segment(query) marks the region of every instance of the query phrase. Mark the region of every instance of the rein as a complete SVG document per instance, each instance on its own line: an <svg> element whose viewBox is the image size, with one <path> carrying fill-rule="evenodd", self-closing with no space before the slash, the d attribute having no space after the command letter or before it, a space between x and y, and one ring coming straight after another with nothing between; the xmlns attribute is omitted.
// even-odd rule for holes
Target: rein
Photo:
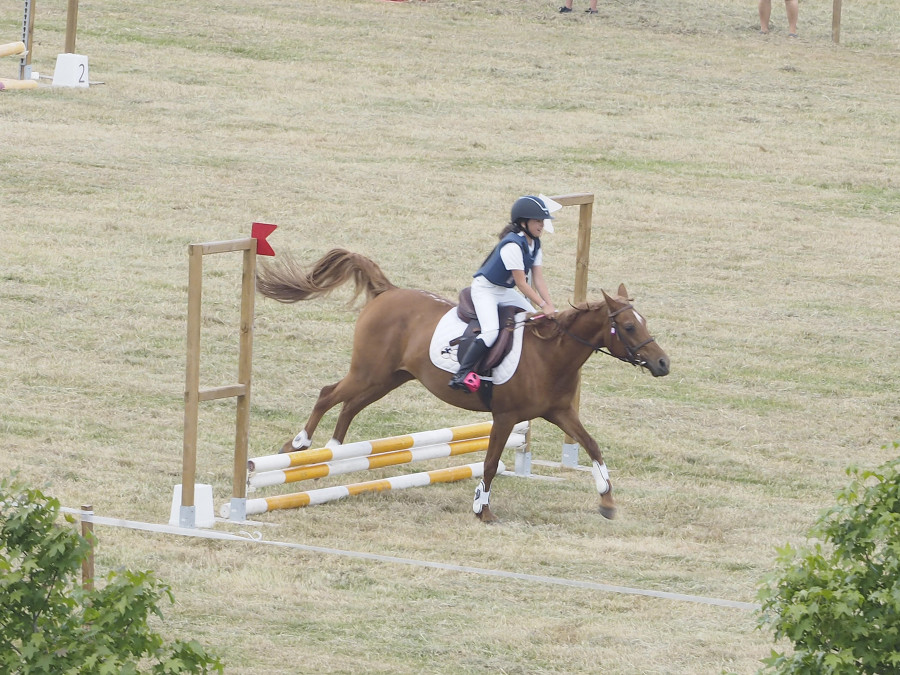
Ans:
<svg viewBox="0 0 900 675"><path fill-rule="evenodd" d="M560 330L569 337L581 344L590 348L594 352L602 353L630 363L635 366L643 366L647 363L642 359L638 358L637 354L642 348L655 341L652 336L642 342L636 346L632 347L626 343L622 337L617 323L615 317L620 313L629 309L633 309L632 305L628 304L608 314L611 324L611 333L619 336L619 340L625 349L628 358L616 357L609 349L609 347L604 345L602 340L595 345L580 337L574 334L560 324L558 320L554 317L550 317Z"/></svg>

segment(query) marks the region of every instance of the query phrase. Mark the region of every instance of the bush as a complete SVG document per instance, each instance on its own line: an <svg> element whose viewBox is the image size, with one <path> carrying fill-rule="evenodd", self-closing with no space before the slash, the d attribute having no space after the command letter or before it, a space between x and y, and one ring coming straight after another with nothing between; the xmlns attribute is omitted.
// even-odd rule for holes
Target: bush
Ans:
<svg viewBox="0 0 900 675"><path fill-rule="evenodd" d="M169 587L156 580L152 572L111 572L97 589L84 590L77 581L78 571L92 544L71 527L58 525L59 502L34 489L28 489L6 477L0 483L0 672L20 674L126 674L144 672L159 674L224 672L222 663L195 641L166 643L147 626L150 613L163 618L157 604L164 596L175 602ZM74 518L66 516L68 523L74 523Z"/></svg>
<svg viewBox="0 0 900 675"><path fill-rule="evenodd" d="M788 545L779 550L776 570L766 581L759 594L762 603L759 625L773 629L776 639L786 638L794 644L793 654L787 655L773 650L762 672L797 675L847 675L900 673L900 459L895 459L873 471L847 470L853 481L837 497L837 505L822 514L808 535L813 543L798 550Z"/></svg>

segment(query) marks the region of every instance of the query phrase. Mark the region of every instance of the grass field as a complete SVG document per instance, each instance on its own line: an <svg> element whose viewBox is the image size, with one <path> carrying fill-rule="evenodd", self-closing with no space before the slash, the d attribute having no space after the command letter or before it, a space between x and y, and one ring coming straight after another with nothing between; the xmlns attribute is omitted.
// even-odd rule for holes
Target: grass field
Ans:
<svg viewBox="0 0 900 675"><path fill-rule="evenodd" d="M900 438L900 285L896 252L900 249L900 17L892 0L845 1L840 46L831 43L831 2L801 2L799 40L788 40L783 5L774 1L772 34L759 36L756 2L601 0L599 15L558 14L552 2L322 0L238 2L81 0L76 51L90 56L91 88L0 92L0 463L72 507L92 503L98 515L164 524L181 467L188 243L244 237L254 220L279 224L270 240L276 251L311 263L330 247L346 247L374 258L394 283L452 296L467 283L520 194L594 193L589 296L626 284L672 362L671 376L657 380L599 354L583 368L582 418L604 451L616 488L619 519L603 521L589 474L543 469L564 482L497 479L491 500L503 524L485 528L471 516L472 482L428 487L259 517L259 527L216 524L217 531L260 531L265 539L749 603L783 542L797 542L845 481L847 465L876 466L888 458L884 445ZM173 587L178 604L166 610L165 635L197 639L222 653L229 673L753 673L772 645L751 611L255 545L179 538L98 526L100 571L123 566L153 570ZM250 454L268 454L301 429L320 387L345 375L355 315L341 295L293 307L257 299ZM202 385L230 384L236 375L240 256L205 260ZM359 415L347 440L376 438L486 419L447 407L411 383ZM213 484L217 507L230 495L234 402L213 402L201 408L198 482ZM546 238L546 271L557 307L572 299L578 213L571 208ZM49 76L64 42L66 2L42 0L36 6L33 69ZM558 461L562 434L541 420L534 424L534 457ZM0 44L20 39L23 2L0 0ZM0 77L16 77L17 60L0 60ZM325 443L336 416L329 413L316 440Z"/></svg>

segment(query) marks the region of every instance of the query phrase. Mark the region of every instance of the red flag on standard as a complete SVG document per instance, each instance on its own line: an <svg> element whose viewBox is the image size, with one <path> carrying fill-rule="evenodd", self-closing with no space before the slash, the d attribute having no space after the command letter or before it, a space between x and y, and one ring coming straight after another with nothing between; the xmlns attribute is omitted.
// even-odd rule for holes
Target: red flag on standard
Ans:
<svg viewBox="0 0 900 675"><path fill-rule="evenodd" d="M278 225L254 222L251 229L251 237L257 239L257 255L275 256L275 252L266 239L277 227Z"/></svg>

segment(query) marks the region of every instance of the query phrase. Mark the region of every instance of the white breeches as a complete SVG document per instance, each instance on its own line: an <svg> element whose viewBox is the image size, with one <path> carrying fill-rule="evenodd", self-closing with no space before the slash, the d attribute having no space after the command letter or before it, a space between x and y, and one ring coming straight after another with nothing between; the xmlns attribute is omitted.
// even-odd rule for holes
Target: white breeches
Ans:
<svg viewBox="0 0 900 675"><path fill-rule="evenodd" d="M495 342L500 333L498 305L511 305L519 307L524 311L533 311L532 303L514 288L483 284L476 278L473 282L471 288L472 301L481 327L480 339L490 348Z"/></svg>

